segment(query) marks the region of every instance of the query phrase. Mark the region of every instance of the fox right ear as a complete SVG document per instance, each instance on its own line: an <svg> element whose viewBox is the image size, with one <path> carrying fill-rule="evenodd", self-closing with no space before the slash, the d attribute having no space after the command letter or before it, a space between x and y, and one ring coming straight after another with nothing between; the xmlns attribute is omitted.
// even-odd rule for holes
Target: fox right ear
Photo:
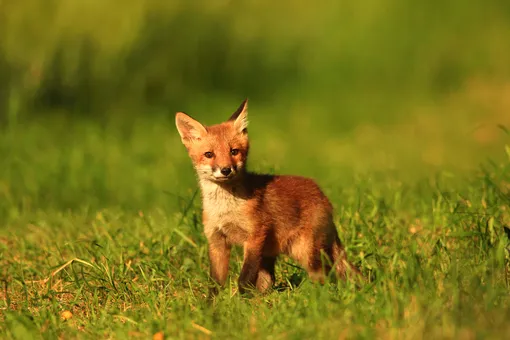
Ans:
<svg viewBox="0 0 510 340"><path fill-rule="evenodd" d="M207 132L206 128L200 123L186 114L182 112L178 112L176 115L176 126L179 133L183 142L183 143L190 142L195 140L199 140L208 133Z"/></svg>

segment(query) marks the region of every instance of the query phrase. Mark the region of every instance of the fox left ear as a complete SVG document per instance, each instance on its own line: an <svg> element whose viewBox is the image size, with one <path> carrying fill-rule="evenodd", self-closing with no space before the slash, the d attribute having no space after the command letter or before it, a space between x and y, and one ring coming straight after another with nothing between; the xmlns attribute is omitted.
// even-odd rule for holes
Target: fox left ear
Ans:
<svg viewBox="0 0 510 340"><path fill-rule="evenodd" d="M237 110L233 113L229 120L234 122L234 126L239 133L247 134L248 120L248 99L245 99L241 104Z"/></svg>

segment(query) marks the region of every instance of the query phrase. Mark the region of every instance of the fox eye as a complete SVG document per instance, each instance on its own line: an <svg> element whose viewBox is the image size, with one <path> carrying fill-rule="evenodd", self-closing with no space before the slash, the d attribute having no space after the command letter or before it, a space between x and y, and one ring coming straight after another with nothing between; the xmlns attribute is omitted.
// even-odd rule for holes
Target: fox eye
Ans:
<svg viewBox="0 0 510 340"><path fill-rule="evenodd" d="M205 152L204 155L206 158L212 158L214 155L214 153L212 152Z"/></svg>
<svg viewBox="0 0 510 340"><path fill-rule="evenodd" d="M232 149L231 151L231 155L234 156L238 155L239 153L239 149Z"/></svg>

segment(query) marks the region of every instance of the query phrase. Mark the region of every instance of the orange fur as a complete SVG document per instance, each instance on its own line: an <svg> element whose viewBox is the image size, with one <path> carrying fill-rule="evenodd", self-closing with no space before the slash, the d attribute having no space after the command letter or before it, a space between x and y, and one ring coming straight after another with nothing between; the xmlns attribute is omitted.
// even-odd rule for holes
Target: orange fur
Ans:
<svg viewBox="0 0 510 340"><path fill-rule="evenodd" d="M260 291L264 291L271 287L274 282L274 266L278 254L287 254L300 263L308 272L312 279L323 282L326 276L333 267L339 277L344 278L349 269L359 274L357 269L348 262L332 218L333 209L331 203L312 179L296 176L278 176L254 174L247 171L246 164L249 148L249 142L247 132L247 103L246 99L228 121L220 124L206 127L184 113L177 113L176 120L177 128L197 172L202 195L204 232L208 239L211 277L221 286L225 283L228 273L228 265L231 245L240 245L244 246L244 261L239 280L239 288L242 293L249 287L255 287Z"/></svg>

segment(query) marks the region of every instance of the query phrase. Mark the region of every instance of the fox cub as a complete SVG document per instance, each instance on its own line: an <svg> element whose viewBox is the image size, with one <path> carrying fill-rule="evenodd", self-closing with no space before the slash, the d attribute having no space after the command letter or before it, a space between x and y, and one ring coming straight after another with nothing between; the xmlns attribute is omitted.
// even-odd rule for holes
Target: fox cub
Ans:
<svg viewBox="0 0 510 340"><path fill-rule="evenodd" d="M273 286L275 279L275 263L278 255L282 253L288 255L300 263L308 272L312 280L322 282L333 267L339 277L345 278L348 270L358 274L358 270L347 261L346 254L338 236L333 220L331 203L312 179L295 176L275 176L250 173L246 169L249 146L247 127L248 104L246 99L228 121L207 127L180 111L176 115L176 126L197 173L202 195L204 232L208 240L210 264L210 275L218 285L223 286L227 278L231 245L242 245L244 249L244 261L238 282L239 290L243 294L247 289L255 288L262 293Z"/></svg>

